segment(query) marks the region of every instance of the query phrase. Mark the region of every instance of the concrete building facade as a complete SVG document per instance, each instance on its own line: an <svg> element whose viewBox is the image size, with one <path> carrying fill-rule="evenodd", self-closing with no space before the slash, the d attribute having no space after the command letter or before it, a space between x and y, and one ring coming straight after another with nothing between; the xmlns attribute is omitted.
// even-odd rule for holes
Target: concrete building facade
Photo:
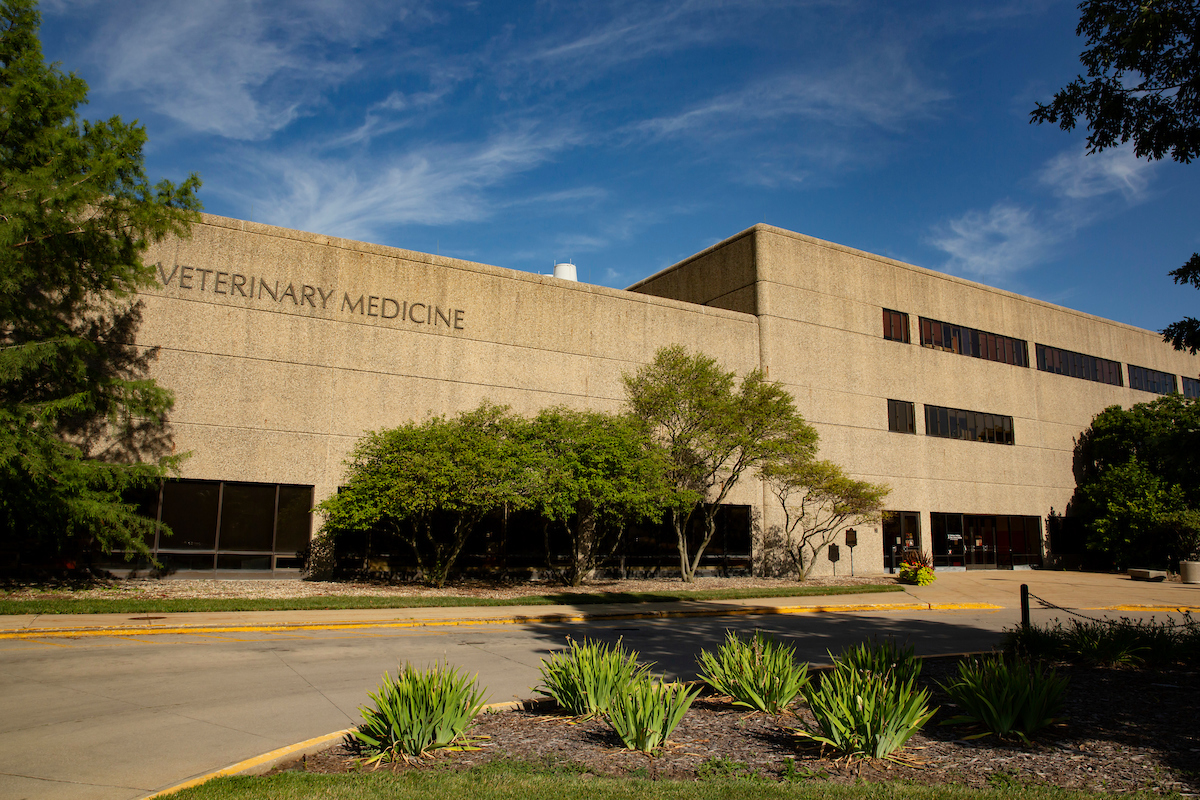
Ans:
<svg viewBox="0 0 1200 800"><path fill-rule="evenodd" d="M177 533L157 544L166 561L182 571L296 569L295 553L315 528L307 509L337 490L346 456L363 432L472 408L486 399L527 415L552 405L612 411L624 406L622 379L671 343L705 352L741 375L759 366L791 392L800 411L820 434L821 456L838 462L855 477L892 486L885 523L860 529L854 567L861 573L881 572L892 545L930 551L942 566L1021 566L1042 561L1045 515L1064 508L1074 489L1071 467L1074 439L1102 408L1151 400L1158 391L1200 392L1200 359L1172 351L1157 334L769 226L757 225L622 291L448 258L205 215L190 239L166 241L149 252L160 285L145 292L139 344L159 348L153 376L177 396L171 421L176 449L191 452L180 482L167 483L152 507ZM781 515L762 483L750 479L731 500L751 510L754 558L763 564ZM817 574L838 568L823 562Z"/></svg>

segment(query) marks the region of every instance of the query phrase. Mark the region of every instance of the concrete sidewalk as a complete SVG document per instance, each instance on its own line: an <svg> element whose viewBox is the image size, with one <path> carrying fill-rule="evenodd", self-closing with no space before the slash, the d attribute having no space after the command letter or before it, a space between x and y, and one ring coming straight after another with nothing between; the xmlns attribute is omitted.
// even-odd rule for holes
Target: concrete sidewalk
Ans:
<svg viewBox="0 0 1200 800"><path fill-rule="evenodd" d="M902 592L887 593L628 604L598 604L381 609L163 613L159 614L88 614L16 615L0 617L0 638L171 633L205 631L288 630L571 622L607 619L630 619L866 611L899 611L1019 608L1020 584L1029 585L1034 609L1041 607L1036 597L1062 608L1140 612L1200 610L1200 585L1133 581L1122 575L1031 570L1009 571L941 572L934 583L926 587L906 586Z"/></svg>

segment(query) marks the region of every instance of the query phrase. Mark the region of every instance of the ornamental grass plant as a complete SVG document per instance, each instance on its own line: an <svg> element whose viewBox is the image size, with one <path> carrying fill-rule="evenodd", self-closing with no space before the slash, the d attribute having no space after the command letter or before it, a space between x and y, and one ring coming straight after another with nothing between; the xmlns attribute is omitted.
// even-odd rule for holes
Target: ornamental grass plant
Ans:
<svg viewBox="0 0 1200 800"><path fill-rule="evenodd" d="M483 707L483 695L476 685L476 679L448 665L438 664L423 672L406 662L394 680L386 672L378 692L368 692L375 708L359 707L364 721L352 734L368 757L366 763L383 763L422 756L435 749L461 749L468 744L465 732Z"/></svg>
<svg viewBox="0 0 1200 800"><path fill-rule="evenodd" d="M851 757L858 756L904 762L899 752L907 742L936 712L928 707L929 691L915 688L913 678L899 679L891 671L877 672L860 669L843 662L837 662L832 669L822 674L819 682L804 689L803 694L816 721L816 726L805 725L794 733L802 738L832 749L836 754Z"/></svg>
<svg viewBox="0 0 1200 800"><path fill-rule="evenodd" d="M699 687L690 690L683 683L666 683L659 679L642 676L630 685L626 691L615 698L608 712L608 722L627 748L650 754L663 745L682 719L700 691Z"/></svg>
<svg viewBox="0 0 1200 800"><path fill-rule="evenodd" d="M599 642L585 640L578 642L568 637L568 648L543 660L540 666L542 683L534 690L555 700L562 709L575 716L592 717L607 714L614 699L627 693L632 684L646 676L651 665L638 665L638 653L624 650L620 641L612 646Z"/></svg>
<svg viewBox="0 0 1200 800"><path fill-rule="evenodd" d="M964 737L970 739L992 734L1003 737L1013 735L1028 743L1032 734L1058 721L1064 704L1068 679L1039 664L1032 665L1023 659L1013 659L998 655L979 659L969 659L958 662L958 678L940 686L962 712L941 724L976 724L984 728L982 732Z"/></svg>
<svg viewBox="0 0 1200 800"><path fill-rule="evenodd" d="M777 715L786 709L809 681L807 663L796 664L794 649L756 630L748 640L740 638L736 633L728 630L725 642L719 646L715 654L702 649L696 661L701 669L701 678L717 692L732 697L734 705Z"/></svg>
<svg viewBox="0 0 1200 800"><path fill-rule="evenodd" d="M847 647L838 657L831 659L853 668L878 674L889 674L900 680L911 680L917 678L920 674L923 662L915 656L915 648L910 645L899 645L895 639L890 637L880 641L873 637L870 641L866 641Z"/></svg>

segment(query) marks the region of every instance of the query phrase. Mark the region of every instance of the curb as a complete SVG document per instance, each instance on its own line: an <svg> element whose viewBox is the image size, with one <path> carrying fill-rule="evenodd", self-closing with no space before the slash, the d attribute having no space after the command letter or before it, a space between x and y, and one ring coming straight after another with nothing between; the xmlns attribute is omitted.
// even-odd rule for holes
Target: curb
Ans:
<svg viewBox="0 0 1200 800"><path fill-rule="evenodd" d="M946 604L912 602L908 603L804 606L732 606L721 608L683 609L667 609L635 613L555 613L494 617L422 618L399 621L341 622L318 623L314 622L253 625L178 625L159 627L130 626L73 628L15 629L0 630L0 639L27 639L34 638L149 635L207 633L277 632L312 630L346 630L370 628L452 627L503 624L545 624L607 620L629 620L728 616L789 615L811 613L838 613L872 611L913 611L1000 610L1005 607L986 603L954 603Z"/></svg>
<svg viewBox="0 0 1200 800"><path fill-rule="evenodd" d="M302 741L236 763L221 769L192 778L146 796L143 800L170 796L182 790L203 784L220 777L244 775L263 775L282 763L322 751L334 742L351 734L356 729L352 727ZM545 700L536 699L499 702L484 705L480 713L517 710L536 707Z"/></svg>

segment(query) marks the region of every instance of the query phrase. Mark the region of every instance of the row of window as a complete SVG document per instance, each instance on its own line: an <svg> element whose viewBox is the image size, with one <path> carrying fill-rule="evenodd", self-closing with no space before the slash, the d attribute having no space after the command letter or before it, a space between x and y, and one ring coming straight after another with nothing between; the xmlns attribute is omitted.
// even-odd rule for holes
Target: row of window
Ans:
<svg viewBox="0 0 1200 800"><path fill-rule="evenodd" d="M1043 345L1037 343L1036 348L1037 366L1038 370L1119 386L1123 386L1120 362L1112 361Z"/></svg>
<svg viewBox="0 0 1200 800"><path fill-rule="evenodd" d="M1174 375L1146 368L1129 365L1129 387L1159 394L1168 394L1177 392Z"/></svg>
<svg viewBox="0 0 1200 800"><path fill-rule="evenodd" d="M1011 445L1015 444L1013 418L1009 416L936 406L926 404L924 408L925 418L925 434L929 436ZM889 431L905 433L916 433L914 404L912 402L888 399Z"/></svg>
<svg viewBox="0 0 1200 800"><path fill-rule="evenodd" d="M919 316L919 330L921 346L1024 367L1030 366L1027 343L1023 340L930 319ZM1036 363L1039 370L1117 386L1123 386L1121 366L1119 362L1035 343ZM1169 394L1178 391L1174 375L1129 364L1129 388L1160 394ZM911 342L908 313L883 308L883 330L885 339L907 343ZM1183 377L1183 393L1185 397L1200 397L1200 380Z"/></svg>

